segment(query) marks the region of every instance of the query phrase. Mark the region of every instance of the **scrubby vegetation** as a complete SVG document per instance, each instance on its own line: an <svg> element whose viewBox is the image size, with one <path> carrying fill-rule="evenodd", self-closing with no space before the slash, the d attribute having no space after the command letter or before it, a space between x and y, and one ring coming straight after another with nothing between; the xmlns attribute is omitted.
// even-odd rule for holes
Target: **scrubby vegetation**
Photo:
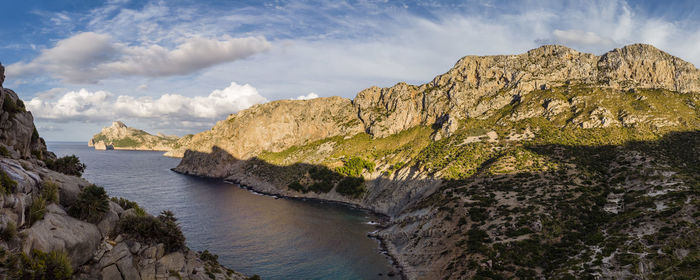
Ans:
<svg viewBox="0 0 700 280"><path fill-rule="evenodd" d="M70 215L79 219L93 223L98 223L104 216L109 209L109 202L108 197L104 188L97 186L93 184L83 188L78 196L78 200L70 207L68 212Z"/></svg>
<svg viewBox="0 0 700 280"><path fill-rule="evenodd" d="M5 157L10 157L10 153L8 149L3 145L0 145L0 156Z"/></svg>
<svg viewBox="0 0 700 280"><path fill-rule="evenodd" d="M46 200L41 196L37 196L32 199L32 201L31 205L28 210L29 212L29 216L28 214L30 224L33 224L43 218L46 212Z"/></svg>
<svg viewBox="0 0 700 280"><path fill-rule="evenodd" d="M167 252L173 252L182 249L185 245L185 238L181 230L173 213L169 211L164 211L157 217L147 216L127 216L121 218L115 230L115 234L125 234L142 242L152 244L163 243Z"/></svg>
<svg viewBox="0 0 700 280"><path fill-rule="evenodd" d="M58 183L48 180L46 180L42 182L42 196L46 201L48 203L59 203L59 188Z"/></svg>
<svg viewBox="0 0 700 280"><path fill-rule="evenodd" d="M343 195L352 197L357 198L361 196L365 193L366 189L364 185L364 179L360 177L345 177L339 182L336 188L337 192Z"/></svg>
<svg viewBox="0 0 700 280"><path fill-rule="evenodd" d="M355 177L359 177L365 170L369 171L373 171L375 167L375 163L358 157L353 157L349 159L344 161L343 166L336 168L336 172L342 175L346 176Z"/></svg>
<svg viewBox="0 0 700 280"><path fill-rule="evenodd" d="M15 192L15 188L17 187L17 182L11 178L10 177L4 170L0 170L0 193L3 194L10 194Z"/></svg>
<svg viewBox="0 0 700 280"><path fill-rule="evenodd" d="M51 159L44 161L49 169L69 175L72 175L80 177L86 168L85 164L81 163L78 157L74 155L69 156L65 156L52 161Z"/></svg>
<svg viewBox="0 0 700 280"><path fill-rule="evenodd" d="M135 202L121 197L112 197L111 200L112 201L120 205L124 210L133 209L135 210L135 214L138 216L145 216L146 214L145 210Z"/></svg>
<svg viewBox="0 0 700 280"><path fill-rule="evenodd" d="M9 241L17 237L18 232L17 231L16 223L9 221L1 231L0 229L0 240L7 241Z"/></svg>
<svg viewBox="0 0 700 280"><path fill-rule="evenodd" d="M47 253L37 250L32 250L30 255L24 254L7 256L3 266L9 268L8 275L10 279L41 279L64 280L71 279L73 272L70 262L66 253L61 251L52 251Z"/></svg>
<svg viewBox="0 0 700 280"><path fill-rule="evenodd" d="M25 105L21 99L17 99L17 102L13 101L11 97L9 95L5 95L5 97L3 101L3 105L2 107L3 111L7 112L11 115L22 112L26 112L26 110Z"/></svg>

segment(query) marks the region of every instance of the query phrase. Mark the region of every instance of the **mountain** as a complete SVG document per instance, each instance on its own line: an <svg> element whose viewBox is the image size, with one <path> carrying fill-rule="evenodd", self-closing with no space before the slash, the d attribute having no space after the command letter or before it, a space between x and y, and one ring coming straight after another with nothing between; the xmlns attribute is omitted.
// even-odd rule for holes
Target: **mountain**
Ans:
<svg viewBox="0 0 700 280"><path fill-rule="evenodd" d="M180 139L180 148L170 152L184 157L175 171L187 174L220 178L236 182L260 192L291 197L308 197L348 203L388 215L390 222L373 235L380 239L410 279L460 279L480 276L494 278L560 278L571 277L652 278L669 275L692 278L698 271L700 232L697 221L700 176L700 71L689 63L649 45L634 44L596 56L561 46L543 46L520 55L468 56L459 60L452 69L423 85L398 84L388 88L371 87L358 93L353 100L336 97L299 101L276 101L251 107L217 123L211 130Z"/></svg>
<svg viewBox="0 0 700 280"><path fill-rule="evenodd" d="M156 217L150 215L135 203L124 199L109 198L103 189L79 177L85 168L75 156L58 158L46 148L45 142L39 135L33 122L33 118L15 92L2 87L0 78L0 278L7 279L248 279L242 275L218 264L216 257L207 251L196 252L186 247L184 237L171 212L165 212ZM0 64L0 77L5 69Z"/></svg>
<svg viewBox="0 0 700 280"><path fill-rule="evenodd" d="M89 140L88 145L97 149L140 150L168 151L174 148L179 138L176 136L170 136L161 134L153 135L141 130L126 126L122 121L114 121L110 127L106 127L96 134Z"/></svg>

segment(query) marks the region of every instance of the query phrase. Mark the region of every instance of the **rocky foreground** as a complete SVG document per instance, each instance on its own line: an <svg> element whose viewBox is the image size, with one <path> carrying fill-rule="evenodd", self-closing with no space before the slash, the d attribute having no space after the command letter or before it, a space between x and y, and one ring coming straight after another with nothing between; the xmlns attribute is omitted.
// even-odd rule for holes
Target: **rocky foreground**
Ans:
<svg viewBox="0 0 700 280"><path fill-rule="evenodd" d="M157 217L149 215L134 203L121 199L109 200L104 190L79 177L84 167L75 157L58 158L46 149L45 141L37 134L31 113L27 112L21 99L11 90L1 87L4 76L0 74L0 129L0 279L232 279L247 279L246 277L218 264L215 256L206 252L195 252L184 246L184 237L171 213L165 212Z"/></svg>
<svg viewBox="0 0 700 280"><path fill-rule="evenodd" d="M103 128L100 132L94 135L88 142L88 146L93 147L98 150L137 150L160 151L167 152L177 147L178 137L161 134L153 135L141 130L126 126L122 121L114 121L111 126Z"/></svg>
<svg viewBox="0 0 700 280"><path fill-rule="evenodd" d="M700 71L691 64L649 45L635 44L597 56L561 46L544 46L519 55L467 56L458 61L452 69L423 85L398 84L389 88L367 88L352 100L336 97L299 101L284 100L257 105L218 122L212 129L183 139L180 147L170 153L184 156L176 171L192 175L225 178L262 192L294 197L311 197L354 204L390 216L390 222L376 234L403 268L403 274L410 279L457 279L484 277L495 279L588 277L601 278L692 278L699 274L700 245L698 221L700 201Z"/></svg>

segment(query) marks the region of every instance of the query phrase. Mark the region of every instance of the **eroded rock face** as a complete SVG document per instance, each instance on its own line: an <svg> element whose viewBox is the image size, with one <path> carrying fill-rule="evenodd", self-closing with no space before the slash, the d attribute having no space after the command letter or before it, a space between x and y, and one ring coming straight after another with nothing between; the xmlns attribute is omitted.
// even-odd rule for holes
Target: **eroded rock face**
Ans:
<svg viewBox="0 0 700 280"><path fill-rule="evenodd" d="M389 88L369 88L359 93L354 102L367 132L377 137L383 137L417 125L431 125L446 115L459 119L489 117L492 112L520 99L524 95L534 90L561 86L567 83L580 83L625 90L635 88L660 88L684 93L700 91L700 71L691 64L649 45L635 44L611 51L601 56L583 53L561 46L544 46L519 55L503 56L467 56L458 61L453 68L446 73L437 77L430 83L419 86L411 86L401 83Z"/></svg>
<svg viewBox="0 0 700 280"><path fill-rule="evenodd" d="M225 120L219 122L210 130L194 135L182 149L168 153L173 156L183 156L185 149L205 153L211 153L213 147L218 147L237 159L247 159L258 154L263 151L280 151L290 147L329 137L341 135L353 135L363 131L362 125L358 118L350 100L338 97L330 97L307 100L280 100L261 105L256 105L251 108L230 116Z"/></svg>
<svg viewBox="0 0 700 280"><path fill-rule="evenodd" d="M51 153L47 152L44 140L40 138L34 126L32 114L27 111L23 102L14 91L4 88L0 88L0 144L4 145L8 150L13 158L21 158L28 159L34 157L51 158L56 157Z"/></svg>

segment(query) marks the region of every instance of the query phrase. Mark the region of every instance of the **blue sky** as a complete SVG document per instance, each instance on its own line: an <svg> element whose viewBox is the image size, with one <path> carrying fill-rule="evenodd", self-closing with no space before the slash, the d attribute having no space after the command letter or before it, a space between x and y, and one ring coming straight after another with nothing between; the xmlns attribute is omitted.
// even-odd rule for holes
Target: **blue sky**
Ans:
<svg viewBox="0 0 700 280"><path fill-rule="evenodd" d="M118 0L102 2L82 0L62 1L26 1L2 1L0 13L0 60L7 68L5 87L14 89L33 112L40 134L48 140L86 141L102 127L117 119L152 132L182 135L208 129L218 120L255 104L273 100L337 95L352 98L358 91L371 86L390 86L398 82L423 83L446 71L461 57L467 55L518 54L543 44L561 44L583 51L598 54L632 43L649 43L695 64L700 65L700 10L693 1L326 1L144 1Z"/></svg>

